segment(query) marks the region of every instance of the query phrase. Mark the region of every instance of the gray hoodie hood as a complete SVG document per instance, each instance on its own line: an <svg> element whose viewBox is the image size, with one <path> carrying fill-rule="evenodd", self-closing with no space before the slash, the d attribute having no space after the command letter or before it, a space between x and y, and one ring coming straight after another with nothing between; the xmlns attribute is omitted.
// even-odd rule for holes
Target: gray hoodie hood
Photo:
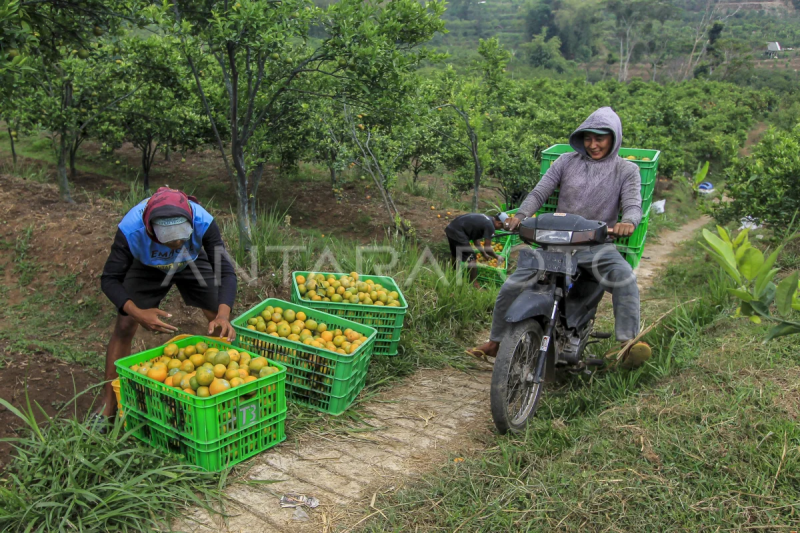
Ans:
<svg viewBox="0 0 800 533"><path fill-rule="evenodd" d="M603 220L612 228L617 222L618 216L622 212L622 221L638 225L642 218L641 179L637 165L618 156L622 140L622 126L619 116L609 107L603 107L594 112L570 137L570 144L575 151L563 154L553 163L519 208L518 215L531 216L541 208L555 190L559 190L557 212L577 214L591 220ZM610 129L614 136L613 148L605 158L595 161L585 151L581 131L587 129Z"/></svg>
<svg viewBox="0 0 800 533"><path fill-rule="evenodd" d="M584 158L593 161L584 148L582 132L587 129L606 129L611 130L614 140L613 147L607 156L595 163L602 163L614 160L616 157L622 144L623 137L621 120L611 107L603 107L598 109L587 118L571 135L569 139L569 143L574 150Z"/></svg>

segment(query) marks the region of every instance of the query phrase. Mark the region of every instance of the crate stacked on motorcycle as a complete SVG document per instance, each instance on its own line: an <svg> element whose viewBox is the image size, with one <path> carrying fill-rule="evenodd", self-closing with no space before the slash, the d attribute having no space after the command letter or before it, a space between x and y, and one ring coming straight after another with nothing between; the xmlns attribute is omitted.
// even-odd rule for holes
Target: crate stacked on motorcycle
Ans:
<svg viewBox="0 0 800 533"><path fill-rule="evenodd" d="M649 222L650 208L652 202L660 156L660 152L656 150L628 148L620 148L619 156L629 160L639 167L641 180L642 209L643 213L642 221L631 236L623 238L616 238L615 243L619 252L633 268L637 267L643 254ZM540 177L544 175L551 165L560 155L574 151L569 145L553 145L542 153L542 159ZM527 246L522 242L517 234L506 234L509 238L506 261L507 273L511 273L515 269L519 248ZM557 211L559 190L556 190L553 194L536 214L553 213ZM502 205L503 210L510 215L516 214L517 209L504 209L508 206ZM498 237L503 236L504 232L498 232Z"/></svg>

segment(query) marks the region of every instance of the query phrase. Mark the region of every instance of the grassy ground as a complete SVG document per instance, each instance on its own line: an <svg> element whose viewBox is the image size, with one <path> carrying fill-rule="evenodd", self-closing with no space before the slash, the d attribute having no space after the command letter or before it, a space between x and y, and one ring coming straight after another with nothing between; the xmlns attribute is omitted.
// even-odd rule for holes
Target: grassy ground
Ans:
<svg viewBox="0 0 800 533"><path fill-rule="evenodd" d="M728 317L730 306L724 295L725 280L710 269L701 250L694 244L687 246L650 293L645 313L652 318L678 301L697 300L681 308L647 338L654 347L654 358L645 369L634 372L613 372L552 391L525 435L490 438L485 452L471 457L457 457L415 486L376 499L376 512L364 529L371 531L694 531L795 530L800 524L796 507L800 506L800 431L797 427L800 367L797 339L762 344L764 329Z"/></svg>

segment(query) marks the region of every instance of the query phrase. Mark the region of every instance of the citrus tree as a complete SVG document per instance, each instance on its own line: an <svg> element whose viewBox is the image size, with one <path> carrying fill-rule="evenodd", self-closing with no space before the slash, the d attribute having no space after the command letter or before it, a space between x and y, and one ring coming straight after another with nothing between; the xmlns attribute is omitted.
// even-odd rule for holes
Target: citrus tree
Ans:
<svg viewBox="0 0 800 533"><path fill-rule="evenodd" d="M252 239L251 216L256 200L255 191L262 176L267 147L254 142L256 138L268 139L282 117L297 112L297 101L344 96L350 102L376 102L379 95L402 94L408 90L407 75L433 53L418 47L444 28L441 18L445 5L437 0L422 3L412 0L393 0L386 2L343 0L321 9L304 0L273 2L250 0L213 2L176 0L159 20L167 31L181 40L182 51L192 72L237 199L237 219L242 247L250 252ZM221 75L213 78L203 77L198 66L198 56L209 54L219 66ZM335 92L326 92L316 79L329 77L338 81ZM225 95L224 106L216 107L211 95L221 93ZM230 135L228 144L218 125L226 121ZM311 39L311 26L317 27L324 38Z"/></svg>
<svg viewBox="0 0 800 533"><path fill-rule="evenodd" d="M121 58L114 56L112 44L125 22L135 22L138 3L133 0L83 0L79 2L51 2L31 3L25 14L34 30L28 44L32 58L27 64L32 70L31 76L34 81L26 90L36 92L36 98L27 98L31 114L39 117L40 126L50 135L57 165L57 181L62 199L72 203L67 170L67 162L71 152L79 145L86 132L106 110L133 93L125 81L127 74Z"/></svg>
<svg viewBox="0 0 800 533"><path fill-rule="evenodd" d="M800 174L800 125L796 125L792 131L785 131L770 129L756 146L750 156L736 160L725 172L725 194L733 200L729 202L722 202L715 209L715 217L723 222L750 216L760 221L780 227L789 224L800 207L800 193L797 186L797 178Z"/></svg>
<svg viewBox="0 0 800 533"><path fill-rule="evenodd" d="M129 89L134 92L131 96L119 102L105 113L102 128L98 135L114 146L128 140L140 153L143 184L146 191L150 190L150 172L155 157L160 149L175 151L193 149L205 140L212 141L210 126L190 79L190 74L176 47L163 37L155 36L147 39L131 38L121 43L125 60L136 73Z"/></svg>

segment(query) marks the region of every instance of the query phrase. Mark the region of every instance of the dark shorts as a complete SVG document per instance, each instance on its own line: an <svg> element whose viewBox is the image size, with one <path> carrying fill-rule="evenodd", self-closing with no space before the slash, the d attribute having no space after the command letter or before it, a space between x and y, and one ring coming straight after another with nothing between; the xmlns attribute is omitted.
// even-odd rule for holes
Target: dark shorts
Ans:
<svg viewBox="0 0 800 533"><path fill-rule="evenodd" d="M218 298L219 284L215 279L215 275L210 263L204 259L199 259L194 262L197 272L189 265L181 271L174 274L167 281L167 273L153 267L146 266L136 260L126 274L123 284L128 295L137 307L141 309L148 309L158 307L173 285L176 285L186 305L216 312L218 308Z"/></svg>
<svg viewBox="0 0 800 533"><path fill-rule="evenodd" d="M473 261L476 259L473 248L469 242L461 242L448 237L449 246L450 246L451 257L455 260L459 260L462 262L468 262Z"/></svg>

